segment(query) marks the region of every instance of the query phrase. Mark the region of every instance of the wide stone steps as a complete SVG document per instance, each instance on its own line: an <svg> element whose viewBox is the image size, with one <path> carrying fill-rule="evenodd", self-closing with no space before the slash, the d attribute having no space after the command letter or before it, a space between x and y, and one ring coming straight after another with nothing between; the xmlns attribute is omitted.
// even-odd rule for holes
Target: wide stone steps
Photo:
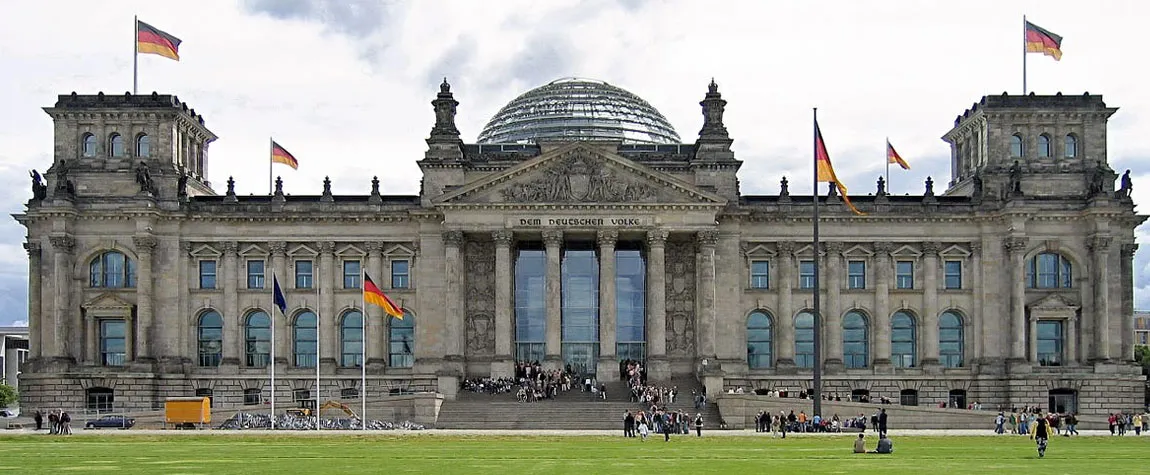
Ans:
<svg viewBox="0 0 1150 475"><path fill-rule="evenodd" d="M641 409L637 403L607 401L595 402L585 402L550 400L528 403L501 401L473 401L444 401L435 427L446 429L537 429L560 430L621 430L625 411L635 412ZM695 411L691 402L669 406L673 411L681 408L693 417L696 412L704 412L705 427L715 428L719 419L717 408L712 405L705 411Z"/></svg>

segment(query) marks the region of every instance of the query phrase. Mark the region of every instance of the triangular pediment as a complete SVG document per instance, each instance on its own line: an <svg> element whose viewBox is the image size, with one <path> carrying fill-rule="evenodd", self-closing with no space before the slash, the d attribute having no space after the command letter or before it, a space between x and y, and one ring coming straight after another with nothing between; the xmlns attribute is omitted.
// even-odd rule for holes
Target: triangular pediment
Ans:
<svg viewBox="0 0 1150 475"><path fill-rule="evenodd" d="M112 293L103 293L84 303L82 306L85 310L91 312L96 311L102 313L106 313L110 311L130 311L135 304L127 301Z"/></svg>
<svg viewBox="0 0 1150 475"><path fill-rule="evenodd" d="M435 204L448 205L479 204L543 204L547 203L582 204L670 204L724 205L726 199L666 173L660 172L616 154L583 143L574 143L560 147L528 161L474 181L449 192L435 200Z"/></svg>
<svg viewBox="0 0 1150 475"><path fill-rule="evenodd" d="M747 257L754 258L767 258L777 256L776 252L774 251L766 245L762 244L755 244L749 246L745 253Z"/></svg>
<svg viewBox="0 0 1150 475"><path fill-rule="evenodd" d="M1067 310L1077 310L1079 307L1077 303L1059 294L1050 294L1030 304L1029 307L1032 310L1044 310L1048 311Z"/></svg>

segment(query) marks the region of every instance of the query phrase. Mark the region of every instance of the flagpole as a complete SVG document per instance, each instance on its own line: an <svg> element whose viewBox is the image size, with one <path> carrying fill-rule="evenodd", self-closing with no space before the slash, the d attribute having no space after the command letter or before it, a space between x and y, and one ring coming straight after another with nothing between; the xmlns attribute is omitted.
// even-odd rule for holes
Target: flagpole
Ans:
<svg viewBox="0 0 1150 475"><path fill-rule="evenodd" d="M889 136L886 141L884 152L885 157L886 169L886 190L890 195L891 185L889 175L890 153L891 147L889 143Z"/></svg>
<svg viewBox="0 0 1150 475"><path fill-rule="evenodd" d="M813 111L814 132L813 145L814 170L813 195L813 228L814 278L812 295L813 299L814 328L813 343L814 360L813 367L813 391L812 398L814 415L821 415L821 327L819 281L819 269L820 265L819 252L820 245L819 238L819 204L820 200L818 188L819 179L818 168L818 157L819 131L817 121L817 106Z"/></svg>
<svg viewBox="0 0 1150 475"><path fill-rule="evenodd" d="M318 269L318 265L313 267L312 278L312 283L316 288L316 294L317 298L316 303L316 359L315 363L316 369L316 389L315 408L316 430L320 430L321 382L321 370L320 366L321 328L322 317L320 308L320 289L316 282L315 275L317 275L316 269Z"/></svg>
<svg viewBox="0 0 1150 475"><path fill-rule="evenodd" d="M138 94L138 21L138 16L134 15L133 30L134 28L133 45L134 49L133 60L133 95Z"/></svg>
<svg viewBox="0 0 1150 475"><path fill-rule="evenodd" d="M1022 51L1023 55L1022 68L1022 94L1025 96L1027 92L1027 27L1026 17L1024 13L1023 18L1023 46Z"/></svg>
<svg viewBox="0 0 1150 475"><path fill-rule="evenodd" d="M269 136L269 196L274 195L273 180L273 165L274 139Z"/></svg>
<svg viewBox="0 0 1150 475"><path fill-rule="evenodd" d="M270 368L271 399L270 404L270 426L273 431L275 428L275 403L276 399L275 394L276 390L275 383L275 374L276 340L274 311L278 306L275 301L275 270L274 267L270 269L273 277L272 296L273 303L271 311L271 315L270 324L271 328L270 335L271 344L270 353L270 360L269 364Z"/></svg>
<svg viewBox="0 0 1150 475"><path fill-rule="evenodd" d="M365 295L363 291L365 279L364 278L365 272L361 265L361 279L360 283L361 297L361 389L361 422L363 430L367 430L366 399L367 390L366 385L366 348L368 343L367 332L367 316L365 304Z"/></svg>

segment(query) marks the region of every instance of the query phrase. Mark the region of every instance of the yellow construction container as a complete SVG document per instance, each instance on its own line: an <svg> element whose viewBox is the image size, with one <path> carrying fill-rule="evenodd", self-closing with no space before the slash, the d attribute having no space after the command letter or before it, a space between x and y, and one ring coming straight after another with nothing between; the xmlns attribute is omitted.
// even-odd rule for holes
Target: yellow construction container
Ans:
<svg viewBox="0 0 1150 475"><path fill-rule="evenodd" d="M177 428L195 428L210 425L211 421L210 397L173 397L166 399L165 408L165 428L170 424Z"/></svg>

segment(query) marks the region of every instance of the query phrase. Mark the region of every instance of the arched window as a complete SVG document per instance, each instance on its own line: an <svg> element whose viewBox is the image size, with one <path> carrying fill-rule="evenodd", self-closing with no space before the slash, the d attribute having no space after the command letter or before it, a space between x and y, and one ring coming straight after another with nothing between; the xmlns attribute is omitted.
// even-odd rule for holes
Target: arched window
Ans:
<svg viewBox="0 0 1150 475"><path fill-rule="evenodd" d="M1047 158L1052 156L1050 135L1043 134L1038 137L1038 151L1039 157Z"/></svg>
<svg viewBox="0 0 1150 475"><path fill-rule="evenodd" d="M843 361L844 367L849 369L866 368L868 364L868 333L867 318L863 313L853 309L844 316L842 326L843 352Z"/></svg>
<svg viewBox="0 0 1150 475"><path fill-rule="evenodd" d="M814 317L813 313L805 311L798 314L794 317L794 338L795 352L794 359L796 367L803 368L813 368L814 364Z"/></svg>
<svg viewBox="0 0 1150 475"><path fill-rule="evenodd" d="M293 328L293 338L294 364L297 367L308 368L314 368L318 361L317 348L317 318L314 312L306 311L297 315Z"/></svg>
<svg viewBox="0 0 1150 475"><path fill-rule="evenodd" d="M1022 137L1018 134L1013 134L1010 139L1010 149L1011 157L1018 158L1023 156L1024 149Z"/></svg>
<svg viewBox="0 0 1150 475"><path fill-rule="evenodd" d="M345 313L341 320L340 347L341 349L340 366L345 367L359 367L362 362L363 340L363 321L361 312L353 310Z"/></svg>
<svg viewBox="0 0 1150 475"><path fill-rule="evenodd" d="M90 265L90 287L117 288L131 288L136 286L134 262L122 253L117 251L105 251L91 260Z"/></svg>
<svg viewBox="0 0 1150 475"><path fill-rule="evenodd" d="M757 310L750 314L747 320L747 353L748 365L750 369L769 368L772 362L772 319L765 311Z"/></svg>
<svg viewBox="0 0 1150 475"><path fill-rule="evenodd" d="M916 366L916 323L914 317L906 311L898 311L891 318L891 361L894 366L900 368L910 368Z"/></svg>
<svg viewBox="0 0 1150 475"><path fill-rule="evenodd" d="M940 364L947 368L958 368L964 366L964 333L962 316L953 311L946 311L939 317L939 340Z"/></svg>
<svg viewBox="0 0 1150 475"><path fill-rule="evenodd" d="M124 156L125 152L123 137L118 134L114 133L109 136L109 154L113 157L120 157Z"/></svg>
<svg viewBox="0 0 1150 475"><path fill-rule="evenodd" d="M1029 260L1027 267L1027 287L1032 288L1048 289L1053 288L1072 288L1072 266L1069 260L1058 253L1045 252L1036 255Z"/></svg>
<svg viewBox="0 0 1150 475"><path fill-rule="evenodd" d="M136 140L136 157L150 157L150 139L148 135L144 134L140 134Z"/></svg>
<svg viewBox="0 0 1150 475"><path fill-rule="evenodd" d="M271 345L270 334L271 320L267 313L260 311L255 311L246 318L245 335L246 365L250 367L266 367L269 363Z"/></svg>
<svg viewBox="0 0 1150 475"><path fill-rule="evenodd" d="M414 340L414 315L408 310L404 309L404 319L389 318L390 323L388 331L389 337L389 366L399 368L409 368L413 366L414 359L413 355L415 343Z"/></svg>
<svg viewBox="0 0 1150 475"><path fill-rule="evenodd" d="M220 365L222 353L223 331L223 321L221 315L214 310L210 310L201 315L198 323L197 334L198 344L199 366L204 367L215 367Z"/></svg>
<svg viewBox="0 0 1150 475"><path fill-rule="evenodd" d="M1065 147L1064 156L1067 158L1073 158L1077 157L1078 153L1078 141L1077 137L1073 134L1068 134L1065 138Z"/></svg>
<svg viewBox="0 0 1150 475"><path fill-rule="evenodd" d="M95 157L97 149L97 139L92 133L85 133L82 138L81 151L83 157Z"/></svg>

